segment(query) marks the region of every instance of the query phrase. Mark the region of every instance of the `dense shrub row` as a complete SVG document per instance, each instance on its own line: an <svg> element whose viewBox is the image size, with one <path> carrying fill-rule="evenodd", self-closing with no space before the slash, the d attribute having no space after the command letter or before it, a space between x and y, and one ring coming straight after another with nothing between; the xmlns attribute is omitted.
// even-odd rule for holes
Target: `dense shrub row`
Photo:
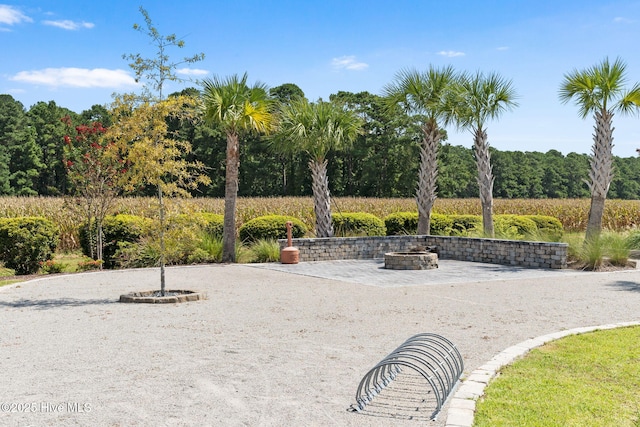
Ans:
<svg viewBox="0 0 640 427"><path fill-rule="evenodd" d="M106 217L102 225L103 233L103 266L107 268L128 267L144 267L157 265L161 253L158 235L159 225L156 220L134 215L120 214ZM165 263L169 265L209 262L217 262L221 259L223 220L223 215L203 212L189 215L183 214L173 216L168 219L165 230ZM0 218L0 259L6 267L15 269L18 274L35 273L42 264L51 258L57 246L59 229L50 221L44 218L22 217L18 218ZM335 213L332 218L335 236L371 236L415 234L417 230L418 214L414 212L397 212L388 215L383 219L367 212ZM293 238L300 238L308 234L308 229L302 221L292 216L269 215L258 217L244 223L239 230L240 240L245 243L265 242L256 260L275 260L278 256L277 239L286 238L286 223L291 220ZM564 235L562 225L557 218L541 215L494 215L496 237L512 239L542 239L557 241ZM431 235L480 236L482 231L482 221L480 215L449 215L433 213L431 217ZM80 225L80 244L85 255L96 257L96 226L93 222Z"/></svg>
<svg viewBox="0 0 640 427"><path fill-rule="evenodd" d="M563 227L559 220L550 216L536 215L494 215L494 224L496 237L511 239L540 238L558 242L563 234ZM452 215L432 214L431 218L430 231L431 235L442 235L463 236L476 235L482 233L482 218L478 215ZM386 216L384 220L387 235L417 234L418 212L398 212Z"/></svg>
<svg viewBox="0 0 640 427"><path fill-rule="evenodd" d="M286 222L292 222L292 237L297 238L302 237L307 233L307 229L303 222L296 218L288 216L276 215L269 215L255 218L242 225L239 230L239 236L241 241L246 242L255 242L259 240L274 240L287 238Z"/></svg>

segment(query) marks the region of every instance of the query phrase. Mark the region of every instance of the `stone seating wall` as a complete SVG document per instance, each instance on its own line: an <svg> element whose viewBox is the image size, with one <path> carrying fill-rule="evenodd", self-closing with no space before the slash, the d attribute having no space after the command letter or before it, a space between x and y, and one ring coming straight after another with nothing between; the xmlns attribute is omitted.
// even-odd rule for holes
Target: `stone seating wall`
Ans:
<svg viewBox="0 0 640 427"><path fill-rule="evenodd" d="M566 268L568 247L567 243L538 242L444 236L426 236L407 235L401 236L352 237L340 238L307 238L293 239L293 246L298 247L300 262L354 259L367 259L384 258L385 252L406 252L418 246L437 246L440 259L445 259L527 267L560 269ZM286 240L279 240L281 248L286 246Z"/></svg>

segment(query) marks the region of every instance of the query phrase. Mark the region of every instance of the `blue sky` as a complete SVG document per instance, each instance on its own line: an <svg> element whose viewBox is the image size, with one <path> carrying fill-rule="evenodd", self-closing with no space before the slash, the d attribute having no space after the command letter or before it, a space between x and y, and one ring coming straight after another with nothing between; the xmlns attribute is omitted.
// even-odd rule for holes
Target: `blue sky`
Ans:
<svg viewBox="0 0 640 427"><path fill-rule="evenodd" d="M185 47L168 52L174 60L202 52L206 60L184 67L182 77L198 78L248 73L251 82L258 80L272 87L285 83L296 83L311 101L341 91L380 93L400 69L450 65L460 71L497 72L512 81L518 94L519 107L488 125L489 144L501 150L578 152L589 153L592 145L593 119L580 119L576 106L558 101L558 89L565 73L593 66L606 58L622 58L627 64L630 83L640 82L640 1L622 0L481 0L401 0L245 1L196 0L133 2L129 0L93 1L0 0L0 93L9 93L28 108L37 102L51 100L78 113L94 104L108 104L114 92L138 91L123 54L138 53L150 58L156 51L144 35L132 29L134 23L144 23L139 7L144 6L162 35L174 33L185 41ZM633 157L640 146L640 117L614 117L614 155ZM450 128L448 143L471 147L471 135ZM169 93L194 83L167 88Z"/></svg>

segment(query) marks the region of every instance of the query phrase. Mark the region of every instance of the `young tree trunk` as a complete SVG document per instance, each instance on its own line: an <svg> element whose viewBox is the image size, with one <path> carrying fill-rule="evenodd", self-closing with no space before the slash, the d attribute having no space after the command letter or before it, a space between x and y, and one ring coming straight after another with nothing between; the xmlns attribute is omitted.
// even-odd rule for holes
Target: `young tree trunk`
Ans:
<svg viewBox="0 0 640 427"><path fill-rule="evenodd" d="M437 187L436 182L438 173L437 158L437 151L441 136L436 122L429 122L422 128L423 134L422 143L420 149L420 160L416 201L418 209L418 222L417 235L430 235L430 217L432 209L436 199L436 193Z"/></svg>
<svg viewBox="0 0 640 427"><path fill-rule="evenodd" d="M594 142L592 149L592 155L590 161L590 168L588 185L591 193L591 204L588 218L586 234L586 240L590 240L596 238L600 235L602 228L602 221L606 197L613 177L613 159L612 152L613 142L612 113L605 111L595 113Z"/></svg>
<svg viewBox="0 0 640 427"><path fill-rule="evenodd" d="M330 198L327 173L327 159L321 163L312 159L309 164L312 174L312 187L314 203L314 208L316 220L316 233L317 237L333 237L333 229L331 217Z"/></svg>
<svg viewBox="0 0 640 427"><path fill-rule="evenodd" d="M492 173L492 168L490 160L490 155L486 131L480 128L475 131L474 138L474 147L478 173L479 196L482 208L483 230L484 235L488 237L494 237L494 228L492 216L493 192L494 177Z"/></svg>
<svg viewBox="0 0 640 427"><path fill-rule="evenodd" d="M165 296L166 281L165 276L166 251L165 240L165 211L163 195L162 188L158 186L159 215L160 223L159 237L160 243L160 270L161 296Z"/></svg>
<svg viewBox="0 0 640 427"><path fill-rule="evenodd" d="M235 228L236 218L236 204L238 188L239 170L239 136L235 133L227 133L226 171L225 196L225 203L223 229L223 249L222 262L235 262L235 242L236 232Z"/></svg>

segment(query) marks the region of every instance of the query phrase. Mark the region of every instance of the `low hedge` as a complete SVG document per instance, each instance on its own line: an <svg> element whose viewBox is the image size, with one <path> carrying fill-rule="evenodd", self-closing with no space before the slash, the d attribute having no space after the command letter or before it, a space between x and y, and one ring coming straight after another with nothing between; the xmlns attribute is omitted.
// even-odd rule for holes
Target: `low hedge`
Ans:
<svg viewBox="0 0 640 427"><path fill-rule="evenodd" d="M482 217L478 215L449 215L452 221L452 230L451 235L456 236L466 236L473 233L482 232Z"/></svg>
<svg viewBox="0 0 640 427"><path fill-rule="evenodd" d="M51 221L41 217L20 217L16 218L0 218L0 258L8 268L14 269L17 275L34 274L39 270L41 263L51 259L59 242L59 228Z"/></svg>
<svg viewBox="0 0 640 427"><path fill-rule="evenodd" d="M563 234L563 225L557 218L541 215L494 215L494 226L497 237L502 238L515 239L534 238L554 241L559 241ZM482 217L478 215L448 215L432 213L431 218L430 235L441 235L462 236L475 235L482 232ZM396 212L385 217L384 221L387 231L387 235L414 235L417 234L418 212Z"/></svg>
<svg viewBox="0 0 640 427"><path fill-rule="evenodd" d="M386 235L386 229L384 221L372 214L359 212L360 213L337 213L332 215L332 223L334 230L334 235L339 237L352 236L382 236Z"/></svg>
<svg viewBox="0 0 640 427"><path fill-rule="evenodd" d="M387 215L384 220L387 235L413 235L417 234L418 216L418 212L397 212ZM452 230L453 222L450 216L442 214L432 213L430 224L430 235L450 235Z"/></svg>
<svg viewBox="0 0 640 427"><path fill-rule="evenodd" d="M543 238L553 241L560 241L564 233L563 226L559 219L551 216L539 215L526 215L523 217L530 219L536 224L539 235Z"/></svg>
<svg viewBox="0 0 640 427"><path fill-rule="evenodd" d="M396 212L385 216L384 221L386 231L386 235L390 236L395 235L415 235L417 232L418 216L418 212Z"/></svg>
<svg viewBox="0 0 640 427"><path fill-rule="evenodd" d="M534 236L535 236L538 230L535 222L525 216L519 215L494 215L494 226L496 237L516 240L520 240Z"/></svg>
<svg viewBox="0 0 640 427"><path fill-rule="evenodd" d="M259 240L265 240L272 239L274 240L287 238L287 233L286 224L289 220L293 223L292 230L292 234L293 238L301 238L307 233L307 229L303 222L296 218L288 216L278 215L268 215L255 218L243 224L239 230L239 236L242 242L255 242Z"/></svg>

